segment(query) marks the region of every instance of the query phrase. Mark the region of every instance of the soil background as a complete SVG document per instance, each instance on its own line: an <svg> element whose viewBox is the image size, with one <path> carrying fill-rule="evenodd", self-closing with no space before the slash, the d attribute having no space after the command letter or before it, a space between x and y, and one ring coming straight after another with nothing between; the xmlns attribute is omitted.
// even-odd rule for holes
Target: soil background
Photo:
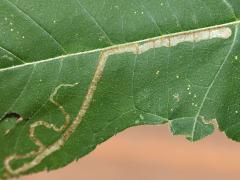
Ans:
<svg viewBox="0 0 240 180"><path fill-rule="evenodd" d="M49 172L44 172L20 178L19 180L105 180L177 180L228 180L239 180L240 176L240 143L233 142L222 133L217 131L212 135L200 141L193 143L189 142L180 136L172 136L167 125L162 126L144 126L131 128L121 133L102 144L98 146L96 150L81 159L77 162L74 162L64 168Z"/></svg>

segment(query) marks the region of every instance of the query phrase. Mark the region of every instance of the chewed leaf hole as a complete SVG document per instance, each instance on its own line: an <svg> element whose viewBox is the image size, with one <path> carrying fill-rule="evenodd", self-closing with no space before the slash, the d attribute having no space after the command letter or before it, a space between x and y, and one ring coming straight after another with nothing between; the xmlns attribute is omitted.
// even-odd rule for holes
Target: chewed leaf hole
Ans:
<svg viewBox="0 0 240 180"><path fill-rule="evenodd" d="M23 120L23 117L19 114L15 112L10 112L6 114L2 119L3 120L10 119L14 119L12 118L16 119L17 122L19 122Z"/></svg>
<svg viewBox="0 0 240 180"><path fill-rule="evenodd" d="M6 114L0 121L0 134L5 135L3 136L10 134L10 133L17 125L19 123L23 121L23 117L19 114L15 112L10 112Z"/></svg>

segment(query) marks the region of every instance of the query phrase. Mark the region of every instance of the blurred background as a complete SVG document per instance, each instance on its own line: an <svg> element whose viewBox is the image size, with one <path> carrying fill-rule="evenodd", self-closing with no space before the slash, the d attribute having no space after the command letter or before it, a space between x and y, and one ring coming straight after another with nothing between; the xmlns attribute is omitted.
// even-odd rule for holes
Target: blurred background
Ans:
<svg viewBox="0 0 240 180"><path fill-rule="evenodd" d="M228 180L240 180L240 144L232 141L219 131L215 131L214 135L208 137L198 142L192 143L179 136L172 136L167 125L163 126L144 126L131 128L126 130L97 147L97 149L77 162L74 162L64 168L49 172L44 172L20 178L19 180L105 180L161 180L159 179L168 180Z"/></svg>

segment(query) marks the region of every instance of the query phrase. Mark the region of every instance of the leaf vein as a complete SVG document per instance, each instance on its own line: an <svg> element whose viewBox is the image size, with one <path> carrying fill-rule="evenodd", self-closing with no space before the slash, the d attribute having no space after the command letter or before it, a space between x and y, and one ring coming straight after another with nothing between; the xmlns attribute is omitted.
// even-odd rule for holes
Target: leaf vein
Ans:
<svg viewBox="0 0 240 180"><path fill-rule="evenodd" d="M62 59L63 58L72 57L85 54L89 54L91 53L104 51L115 48L121 48L125 46L126 47L130 45L134 45L135 44L148 42L156 40L162 38L169 38L175 36L186 34L189 34L201 31L214 29L218 28L227 27L233 25L240 24L240 20L236 20L238 21L233 21L228 23L211 26L203 28L195 29L174 33L163 35L151 38L135 41L122 44L115 45L103 48L93 49L94 50L83 51L75 53L63 55L47 59L40 60L35 62L27 63L19 65L17 65L13 67L9 67L0 69L0 72L11 70L15 70L14 69L23 67L36 64L45 63L50 61Z"/></svg>
<svg viewBox="0 0 240 180"><path fill-rule="evenodd" d="M192 133L192 137L193 139L194 135L196 129L196 126L198 119L199 116L203 107L207 97L208 97L209 93L211 90L215 82L222 70L229 57L233 50L235 43L237 39L238 30L238 26L235 26L235 33L233 41L227 54L226 57L225 57L223 62L216 73L211 83L207 89L207 90L204 96L198 111L195 117Z"/></svg>
<svg viewBox="0 0 240 180"><path fill-rule="evenodd" d="M46 35L55 42L56 45L62 50L64 54L67 54L67 52L64 48L55 37L54 38L52 34L51 34L41 25L28 14L25 12L19 7L15 4L9 0L5 0L8 4L14 8L21 14L24 16L26 16L24 17L30 20L30 22L31 22L37 27L44 32L45 36Z"/></svg>

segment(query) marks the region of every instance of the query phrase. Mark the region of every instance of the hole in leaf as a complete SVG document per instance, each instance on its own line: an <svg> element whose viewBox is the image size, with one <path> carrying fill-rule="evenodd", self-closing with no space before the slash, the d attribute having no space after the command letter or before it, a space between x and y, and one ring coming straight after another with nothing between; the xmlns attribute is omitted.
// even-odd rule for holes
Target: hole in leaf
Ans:
<svg viewBox="0 0 240 180"><path fill-rule="evenodd" d="M23 117L19 114L15 112L11 112L7 113L1 120L0 118L0 135L5 135L3 136L10 134L10 133L17 125L19 123L23 121Z"/></svg>
<svg viewBox="0 0 240 180"><path fill-rule="evenodd" d="M15 112L10 112L6 114L2 119L3 120L8 119L12 119L12 118L16 119L17 122L19 122L23 120L23 117L19 114Z"/></svg>

